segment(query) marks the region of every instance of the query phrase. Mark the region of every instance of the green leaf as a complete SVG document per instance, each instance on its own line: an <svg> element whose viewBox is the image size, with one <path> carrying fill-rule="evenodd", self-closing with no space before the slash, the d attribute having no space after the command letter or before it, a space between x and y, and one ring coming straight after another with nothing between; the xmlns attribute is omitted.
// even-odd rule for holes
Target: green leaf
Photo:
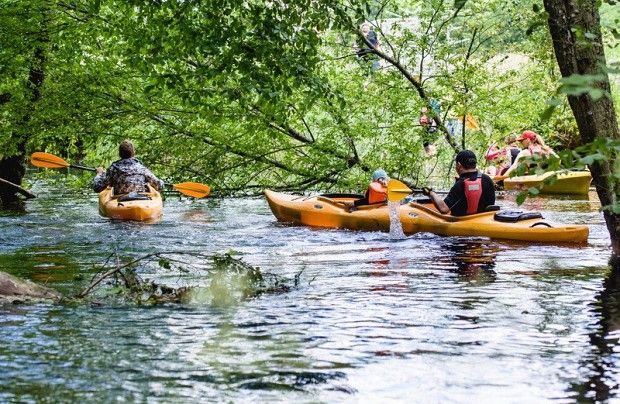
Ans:
<svg viewBox="0 0 620 404"><path fill-rule="evenodd" d="M552 105L548 107L541 113L540 118L540 119L542 122L546 122L550 120L550 119L557 107Z"/></svg>
<svg viewBox="0 0 620 404"><path fill-rule="evenodd" d="M535 187L531 187L528 189L528 193L532 195L538 195L540 192L539 188Z"/></svg>
<svg viewBox="0 0 620 404"><path fill-rule="evenodd" d="M516 200L517 205L520 205L524 202L528 195L528 192L526 191L522 191L524 192L521 192L517 195Z"/></svg>

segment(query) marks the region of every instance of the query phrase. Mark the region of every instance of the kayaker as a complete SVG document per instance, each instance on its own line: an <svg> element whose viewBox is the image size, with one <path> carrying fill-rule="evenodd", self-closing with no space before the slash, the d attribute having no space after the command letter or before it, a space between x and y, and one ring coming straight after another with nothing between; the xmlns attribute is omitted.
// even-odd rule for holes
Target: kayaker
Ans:
<svg viewBox="0 0 620 404"><path fill-rule="evenodd" d="M500 149L494 144L488 149L484 159L494 163L485 169L485 173L492 177L499 175L504 175L504 174L516 160L517 157L521 150L516 144L517 138L517 134L510 134L504 139L506 146Z"/></svg>
<svg viewBox="0 0 620 404"><path fill-rule="evenodd" d="M127 140L123 140L119 146L119 154L121 159L116 161L106 170L102 167L97 167L97 174L91 184L93 190L97 192L101 192L109 186L114 188L114 195L124 194L128 194L132 192L144 192L148 191L147 184L160 191L164 186L164 182L159 179L135 157L135 150L133 144Z"/></svg>
<svg viewBox="0 0 620 404"><path fill-rule="evenodd" d="M488 206L495 204L495 189L493 181L489 176L478 171L476 167L477 163L477 159L474 153L469 150L463 150L456 155L455 162L455 167L456 171L459 176L456 182L450 190L447 196L443 200L430 188L423 188L423 194L429 197L437 209L444 214L451 214L454 216L463 216L477 213L484 212Z"/></svg>
<svg viewBox="0 0 620 404"><path fill-rule="evenodd" d="M545 143L541 136L534 132L526 129L516 141L520 142L524 149L517 155L512 164L502 175L508 176L515 170L524 159L536 157L537 158L546 158L553 155L553 156L558 157L556 153L548 146Z"/></svg>
<svg viewBox="0 0 620 404"><path fill-rule="evenodd" d="M352 202L345 202L348 211L353 211L358 206L382 203L387 202L387 184L389 177L385 171L381 169L378 169L373 172L369 186L365 194L364 198L359 199Z"/></svg>

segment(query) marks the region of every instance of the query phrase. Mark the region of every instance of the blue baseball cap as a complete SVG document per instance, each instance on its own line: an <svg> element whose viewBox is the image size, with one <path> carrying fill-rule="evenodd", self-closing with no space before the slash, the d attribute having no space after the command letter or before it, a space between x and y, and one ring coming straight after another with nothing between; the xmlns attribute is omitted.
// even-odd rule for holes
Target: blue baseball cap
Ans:
<svg viewBox="0 0 620 404"><path fill-rule="evenodd" d="M389 178L387 172L381 169L378 169L374 171L372 175L372 180L374 181L378 180L382 178L387 180Z"/></svg>

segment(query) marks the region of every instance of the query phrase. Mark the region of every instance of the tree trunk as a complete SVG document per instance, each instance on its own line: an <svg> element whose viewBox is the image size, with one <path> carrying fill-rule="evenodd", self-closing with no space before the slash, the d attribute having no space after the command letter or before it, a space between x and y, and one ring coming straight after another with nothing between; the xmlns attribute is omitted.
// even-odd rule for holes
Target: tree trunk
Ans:
<svg viewBox="0 0 620 404"><path fill-rule="evenodd" d="M583 143L589 143L598 138L607 138L616 139L620 137L607 73L604 69L606 64L600 26L600 19L596 0L544 0L544 5L548 15L548 22L557 61L563 78L574 74L581 75L596 75L597 79L592 85L604 91L605 96L595 100L587 93L579 95L569 95L568 100L576 120L580 134ZM614 155L610 161L594 163L590 168L599 198L603 207L616 203L620 190L620 182L614 178L613 173L617 163L617 156ZM618 215L609 209L604 209L604 216L611 239L614 262L618 259L620 252L620 221Z"/></svg>
<svg viewBox="0 0 620 404"><path fill-rule="evenodd" d="M15 156L0 160L0 178L4 179L18 185L21 185L21 181L25 173L25 169L22 163L22 156ZM15 188L5 184L0 181L0 203L9 204L17 200L17 192Z"/></svg>
<svg viewBox="0 0 620 404"><path fill-rule="evenodd" d="M0 160L0 177L15 184L20 185L25 174L25 169L23 162L26 155L26 144L28 139L26 135L19 133L14 133L13 138L17 145L17 154ZM34 104L41 98L41 91L45 77L43 68L45 61L45 53L42 45L48 41L43 37L40 45L35 49L32 60L29 76L30 101ZM0 183L0 203L11 203L18 199L16 188ZM32 117L30 112L29 112L21 118L20 123L21 129L25 128Z"/></svg>
<svg viewBox="0 0 620 404"><path fill-rule="evenodd" d="M23 280L4 272L0 272L0 303L6 303L50 301L57 302L61 300L62 296L60 293L52 289L38 285L28 280Z"/></svg>

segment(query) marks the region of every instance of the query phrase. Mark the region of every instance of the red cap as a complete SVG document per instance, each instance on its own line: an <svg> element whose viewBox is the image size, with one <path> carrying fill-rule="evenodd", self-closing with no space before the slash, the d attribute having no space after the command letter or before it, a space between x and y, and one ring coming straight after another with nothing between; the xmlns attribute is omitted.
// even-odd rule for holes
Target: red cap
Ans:
<svg viewBox="0 0 620 404"><path fill-rule="evenodd" d="M525 130L521 135L516 141L521 141L526 139L531 141L536 140L537 136L538 135L534 132L529 130Z"/></svg>

